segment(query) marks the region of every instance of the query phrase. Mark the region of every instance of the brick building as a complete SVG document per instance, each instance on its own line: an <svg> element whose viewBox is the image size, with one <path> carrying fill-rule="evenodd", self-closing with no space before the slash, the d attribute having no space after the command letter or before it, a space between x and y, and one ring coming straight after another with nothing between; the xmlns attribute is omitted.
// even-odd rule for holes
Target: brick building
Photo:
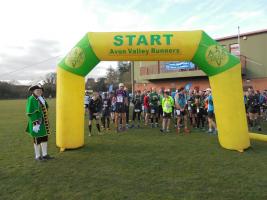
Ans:
<svg viewBox="0 0 267 200"><path fill-rule="evenodd" d="M238 46L238 36L236 35L220 38L216 40L227 49L231 53L239 57L241 62L243 83L244 89L251 86L255 89L260 90L267 89L267 29L257 31L240 34L240 52ZM188 83L192 83L192 87L198 86L202 89L209 87L208 77L196 66L188 68L170 68L169 66L170 62L152 61L134 61L134 71L133 75L134 83L134 90L141 90L146 89L150 90L153 87L167 89L175 89L184 86Z"/></svg>

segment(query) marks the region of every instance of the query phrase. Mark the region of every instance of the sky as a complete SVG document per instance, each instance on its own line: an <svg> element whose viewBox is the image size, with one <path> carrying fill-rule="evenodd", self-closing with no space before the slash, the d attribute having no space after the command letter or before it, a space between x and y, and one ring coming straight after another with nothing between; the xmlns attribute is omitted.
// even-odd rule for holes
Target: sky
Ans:
<svg viewBox="0 0 267 200"><path fill-rule="evenodd" d="M205 30L212 38L217 38L225 36L237 34L237 27L240 26L240 32L242 33L259 30L267 28L267 0L201 0L127 0L35 0L9 0L0 2L0 80L15 80L24 83L30 80L38 81L42 79L47 73L55 71L57 64L85 34L86 32L125 31L166 31ZM97 78L105 75L107 68L111 66L115 68L118 62L100 62L89 74L87 77Z"/></svg>

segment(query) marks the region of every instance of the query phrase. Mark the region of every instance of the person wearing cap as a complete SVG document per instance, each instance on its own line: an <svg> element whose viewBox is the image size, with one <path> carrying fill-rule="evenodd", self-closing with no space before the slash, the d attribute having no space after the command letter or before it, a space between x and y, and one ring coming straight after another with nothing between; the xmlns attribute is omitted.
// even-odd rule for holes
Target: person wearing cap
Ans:
<svg viewBox="0 0 267 200"><path fill-rule="evenodd" d="M172 110L174 105L174 101L172 97L171 98L170 93L169 91L165 91L164 94L164 98L162 100L163 115L162 128L159 130L162 132L170 132L169 128L170 124L171 114L172 116Z"/></svg>
<svg viewBox="0 0 267 200"><path fill-rule="evenodd" d="M124 89L124 84L122 83L119 84L119 88L120 89L116 90L115 97L116 97L116 101L115 120L115 127L117 132L124 131L126 131L126 108L128 105L128 97L126 91ZM119 121L118 118L119 120L119 115L122 122L122 129L119 128L120 119Z"/></svg>
<svg viewBox="0 0 267 200"><path fill-rule="evenodd" d="M33 139L35 156L35 159L39 161L42 160L47 160L53 158L47 154L47 149L48 135L50 134L48 116L48 105L46 101L42 96L43 92L43 88L39 85L35 85L31 87L30 86L29 90L32 94L32 95L28 97L26 107L26 114L28 118L28 122L26 130Z"/></svg>
<svg viewBox="0 0 267 200"><path fill-rule="evenodd" d="M209 128L208 133L212 133L216 134L217 130L215 120L214 108L212 95L211 93L211 89L209 88L206 89L207 98L206 100L208 104L207 113L208 111L208 122Z"/></svg>

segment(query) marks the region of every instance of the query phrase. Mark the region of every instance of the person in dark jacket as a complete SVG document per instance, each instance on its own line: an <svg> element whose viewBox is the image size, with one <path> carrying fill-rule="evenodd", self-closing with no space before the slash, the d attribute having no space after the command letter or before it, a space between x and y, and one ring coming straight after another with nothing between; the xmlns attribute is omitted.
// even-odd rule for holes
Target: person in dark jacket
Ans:
<svg viewBox="0 0 267 200"><path fill-rule="evenodd" d="M101 111L102 107L102 103L101 98L98 92L94 92L92 97L89 102L88 108L89 112L89 125L88 123L89 131L89 136L91 136L92 132L92 120L95 119L96 123L97 130L99 135L101 133L100 128L100 123L99 125Z"/></svg>
<svg viewBox="0 0 267 200"><path fill-rule="evenodd" d="M142 97L140 89L139 91L137 91L132 100L133 105L134 103L133 115L132 120L132 124L131 128L134 128L135 126L135 124L136 116L138 121L137 128L140 128L141 120L142 104Z"/></svg>
<svg viewBox="0 0 267 200"><path fill-rule="evenodd" d="M102 104L102 124L104 129L106 130L110 130L110 121L111 105L111 99L109 97L107 92L106 91L103 95Z"/></svg>

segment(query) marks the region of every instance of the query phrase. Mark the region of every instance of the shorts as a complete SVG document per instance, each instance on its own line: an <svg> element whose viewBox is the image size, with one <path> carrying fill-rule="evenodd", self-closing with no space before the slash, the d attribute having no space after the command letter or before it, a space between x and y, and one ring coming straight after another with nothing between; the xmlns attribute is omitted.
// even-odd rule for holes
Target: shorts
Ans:
<svg viewBox="0 0 267 200"><path fill-rule="evenodd" d="M187 115L187 111L185 110L181 111L177 109L176 111L175 109L175 115L178 116L183 116Z"/></svg>
<svg viewBox="0 0 267 200"><path fill-rule="evenodd" d="M205 115L205 111L204 108L196 108L196 112L197 116L200 116Z"/></svg>
<svg viewBox="0 0 267 200"><path fill-rule="evenodd" d="M112 105L111 108L111 112L115 112L116 110L116 105Z"/></svg>
<svg viewBox="0 0 267 200"><path fill-rule="evenodd" d="M137 113L142 112L142 108L140 107L135 107L133 110L133 112Z"/></svg>
<svg viewBox="0 0 267 200"><path fill-rule="evenodd" d="M126 106L122 103L116 103L116 107L115 112L118 113L125 113L126 111Z"/></svg>
<svg viewBox="0 0 267 200"><path fill-rule="evenodd" d="M197 114L197 108L195 107L191 107L191 110L189 112L192 114Z"/></svg>
<svg viewBox="0 0 267 200"><path fill-rule="evenodd" d="M214 119L215 117L214 111L208 111L208 118L210 118Z"/></svg>
<svg viewBox="0 0 267 200"><path fill-rule="evenodd" d="M96 115L96 113L94 113L90 112L89 115L89 120L91 120L96 119L94 120L100 119L100 115Z"/></svg>
<svg viewBox="0 0 267 200"><path fill-rule="evenodd" d="M146 113L150 113L150 108L148 107L144 107L144 112Z"/></svg>
<svg viewBox="0 0 267 200"><path fill-rule="evenodd" d="M260 109L256 107L248 107L248 110L247 108L248 113L257 114L255 113L260 113Z"/></svg>
<svg viewBox="0 0 267 200"><path fill-rule="evenodd" d="M102 116L105 117L109 117L110 115L110 110L105 110L103 111L102 112Z"/></svg>
<svg viewBox="0 0 267 200"><path fill-rule="evenodd" d="M158 106L154 106L150 107L150 114L158 114L159 111Z"/></svg>
<svg viewBox="0 0 267 200"><path fill-rule="evenodd" d="M173 113L169 113L163 112L163 118L165 118L170 119L172 114Z"/></svg>

